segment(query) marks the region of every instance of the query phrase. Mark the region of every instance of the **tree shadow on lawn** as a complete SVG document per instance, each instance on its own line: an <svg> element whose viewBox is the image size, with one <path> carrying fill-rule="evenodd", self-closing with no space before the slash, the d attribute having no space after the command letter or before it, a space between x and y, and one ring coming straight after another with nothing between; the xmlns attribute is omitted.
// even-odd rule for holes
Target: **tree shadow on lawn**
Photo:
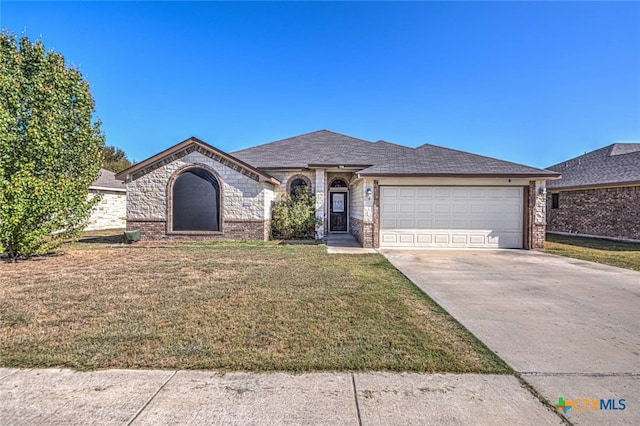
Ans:
<svg viewBox="0 0 640 426"><path fill-rule="evenodd" d="M75 242L81 243L94 244L119 244L124 242L124 233L125 229L121 228L114 229L110 229L91 231L87 231L83 232L80 236Z"/></svg>

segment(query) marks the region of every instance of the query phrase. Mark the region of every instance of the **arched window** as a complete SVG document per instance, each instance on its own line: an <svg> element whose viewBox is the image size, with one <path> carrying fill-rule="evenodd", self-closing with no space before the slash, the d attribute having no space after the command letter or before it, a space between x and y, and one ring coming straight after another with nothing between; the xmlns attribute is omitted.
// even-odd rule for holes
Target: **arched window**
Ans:
<svg viewBox="0 0 640 426"><path fill-rule="evenodd" d="M345 180L340 178L334 179L331 183L330 187L333 188L347 188L348 186Z"/></svg>
<svg viewBox="0 0 640 426"><path fill-rule="evenodd" d="M220 188L217 180L211 172L201 168L190 168L181 173L174 182L172 192L173 196L172 203L173 231L220 231Z"/></svg>
<svg viewBox="0 0 640 426"><path fill-rule="evenodd" d="M298 192L299 191L307 191L308 189L308 185L306 181L301 178L297 178L292 181L290 185L289 192L291 196L295 196Z"/></svg>

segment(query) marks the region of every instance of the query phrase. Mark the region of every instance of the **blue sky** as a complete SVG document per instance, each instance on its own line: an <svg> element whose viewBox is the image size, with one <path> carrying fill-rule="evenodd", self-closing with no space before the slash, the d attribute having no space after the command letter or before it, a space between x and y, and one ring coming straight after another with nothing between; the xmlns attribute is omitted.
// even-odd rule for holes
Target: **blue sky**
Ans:
<svg viewBox="0 0 640 426"><path fill-rule="evenodd" d="M140 161L193 135L227 152L325 128L372 141L381 139L410 146L430 143L541 167L545 167L617 141L640 141L640 3L636 2L321 2L172 2L0 1L0 26L17 34L42 39L47 47L63 54L89 81L108 143L124 149L131 158Z"/></svg>

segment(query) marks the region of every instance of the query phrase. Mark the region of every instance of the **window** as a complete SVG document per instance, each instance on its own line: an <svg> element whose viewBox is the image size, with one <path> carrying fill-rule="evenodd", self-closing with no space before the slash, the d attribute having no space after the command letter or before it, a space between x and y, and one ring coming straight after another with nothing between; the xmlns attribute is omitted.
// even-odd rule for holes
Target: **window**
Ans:
<svg viewBox="0 0 640 426"><path fill-rule="evenodd" d="M554 193L552 194L551 195L552 205L552 209L558 209L559 207L559 193Z"/></svg>
<svg viewBox="0 0 640 426"><path fill-rule="evenodd" d="M296 195L298 191L306 191L308 187L307 183L304 179L300 178L296 178L291 182L289 192L291 196L295 196Z"/></svg>
<svg viewBox="0 0 640 426"><path fill-rule="evenodd" d="M200 168L192 168L183 172L176 178L172 190L172 231L220 231L220 188L217 179L207 170Z"/></svg>
<svg viewBox="0 0 640 426"><path fill-rule="evenodd" d="M348 186L345 180L343 179L336 179L331 183L330 187L333 188L347 188Z"/></svg>

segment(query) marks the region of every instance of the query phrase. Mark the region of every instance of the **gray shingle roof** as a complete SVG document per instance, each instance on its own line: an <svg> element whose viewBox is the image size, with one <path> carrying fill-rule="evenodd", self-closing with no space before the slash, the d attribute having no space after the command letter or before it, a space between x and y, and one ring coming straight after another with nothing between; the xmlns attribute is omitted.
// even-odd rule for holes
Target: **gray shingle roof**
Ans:
<svg viewBox="0 0 640 426"><path fill-rule="evenodd" d="M124 182L115 178L115 173L105 169L100 168L98 177L89 187L111 188L115 189L124 190L125 186Z"/></svg>
<svg viewBox="0 0 640 426"><path fill-rule="evenodd" d="M562 173L562 179L548 183L548 188L562 188L594 186L603 186L624 183L640 182L640 143L616 143L557 164L549 167L547 169Z"/></svg>
<svg viewBox="0 0 640 426"><path fill-rule="evenodd" d="M386 161L399 155L409 154L414 150L408 147L389 143L384 141L372 142L325 130L321 130L230 153L235 157L260 169L295 168L305 168L311 165L347 165L368 166Z"/></svg>
<svg viewBox="0 0 640 426"><path fill-rule="evenodd" d="M556 173L515 163L428 144L424 144L412 151L411 155L397 157L391 161L370 167L360 172L360 176L409 175L430 175L451 176L466 175L473 176L482 175L505 176L538 176L542 177L546 176L553 177Z"/></svg>
<svg viewBox="0 0 640 426"><path fill-rule="evenodd" d="M349 165L362 167L361 176L450 175L454 176L465 175L475 176L482 175L526 176L554 177L558 173L482 156L426 144L416 149L384 141L370 142L326 130L321 130L302 135L234 152L232 155L256 167L267 170L281 168L305 168L311 166Z"/></svg>

